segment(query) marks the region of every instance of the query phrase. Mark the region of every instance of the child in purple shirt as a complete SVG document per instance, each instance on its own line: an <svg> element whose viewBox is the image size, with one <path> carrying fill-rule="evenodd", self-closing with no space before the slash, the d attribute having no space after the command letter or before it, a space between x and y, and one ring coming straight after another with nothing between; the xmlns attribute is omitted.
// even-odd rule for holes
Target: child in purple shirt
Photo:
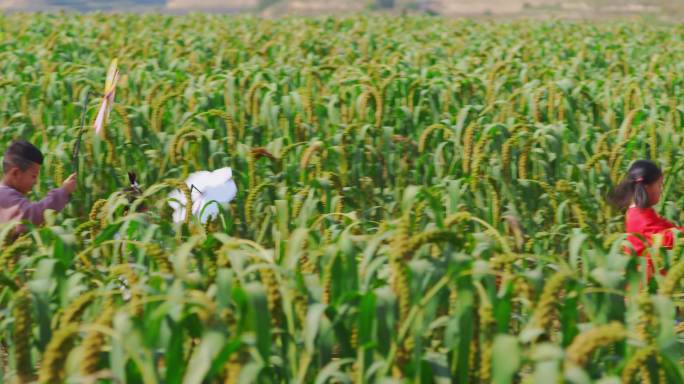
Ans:
<svg viewBox="0 0 684 384"><path fill-rule="evenodd" d="M43 156L39 149L25 140L19 140L13 142L6 150L3 160L3 177L0 183L0 224L15 220L29 221L36 225L42 224L44 220L44 211L49 208L59 212L66 206L70 195L76 189L76 174L72 174L66 179L61 187L50 191L45 198L38 202L31 202L25 197L35 185L43 162Z"/></svg>

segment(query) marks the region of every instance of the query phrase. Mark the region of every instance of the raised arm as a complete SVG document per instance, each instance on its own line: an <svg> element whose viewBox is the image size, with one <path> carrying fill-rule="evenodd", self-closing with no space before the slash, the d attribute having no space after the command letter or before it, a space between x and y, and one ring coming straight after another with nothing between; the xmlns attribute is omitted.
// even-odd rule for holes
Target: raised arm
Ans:
<svg viewBox="0 0 684 384"><path fill-rule="evenodd" d="M31 202L21 193L15 189L5 186L0 186L0 222L7 222L13 220L24 220L32 222L35 226L44 223L44 213L46 209L52 209L56 211L60 211L64 209L69 199L70 194L76 189L76 174L72 174L66 179L61 188L59 188L49 191L45 198L37 202Z"/></svg>
<svg viewBox="0 0 684 384"><path fill-rule="evenodd" d="M22 196L22 198L18 200L17 211L17 217L18 219L31 221L34 225L41 225L44 221L44 214L45 210L50 209L57 211L61 211L67 204L69 197L69 192L63 187L49 191L45 198L37 202L31 202Z"/></svg>

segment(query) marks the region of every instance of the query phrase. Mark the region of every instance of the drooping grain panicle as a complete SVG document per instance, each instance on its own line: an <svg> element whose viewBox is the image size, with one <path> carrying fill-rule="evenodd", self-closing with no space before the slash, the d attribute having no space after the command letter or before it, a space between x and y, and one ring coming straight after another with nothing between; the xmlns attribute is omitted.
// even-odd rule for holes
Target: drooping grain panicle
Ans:
<svg viewBox="0 0 684 384"><path fill-rule="evenodd" d="M684 276L684 260L680 260L675 266L671 268L662 284L660 288L660 293L664 295L670 295L674 293L678 285Z"/></svg>
<svg viewBox="0 0 684 384"><path fill-rule="evenodd" d="M89 291L80 295L71 302L65 309L61 316L60 321L60 326L66 326L70 324L78 322L83 314L87 308L97 296L96 291Z"/></svg>
<svg viewBox="0 0 684 384"><path fill-rule="evenodd" d="M82 342L82 347L83 353L80 366L80 370L83 375L89 375L95 373L98 369L101 352L105 345L107 338L100 328L94 328L86 334ZM100 327L109 327L115 314L115 308L112 300L107 300L104 304L101 311L94 324Z"/></svg>
<svg viewBox="0 0 684 384"><path fill-rule="evenodd" d="M570 276L564 271L559 271L546 281L536 306L535 307L530 324L535 327L541 328L542 330L547 331L554 317L554 310L558 304L557 297L563 289L565 283Z"/></svg>
<svg viewBox="0 0 684 384"><path fill-rule="evenodd" d="M52 383L63 382L65 378L65 364L73 344L74 339L78 331L78 325L73 323L69 323L64 327L60 328L53 334L51 339L46 348L40 369L38 382L43 383Z"/></svg>
<svg viewBox="0 0 684 384"><path fill-rule="evenodd" d="M14 299L12 312L14 320L12 343L14 350L15 368L18 381L22 383L27 383L32 381L34 371L31 357L32 339L33 312L32 295L27 287L22 287L16 294Z"/></svg>
<svg viewBox="0 0 684 384"><path fill-rule="evenodd" d="M584 332L577 335L568 348L566 354L566 362L581 366L585 365L590 358L592 352L601 347L606 347L627 337L627 332L623 325L617 322L613 322L609 324L600 326Z"/></svg>
<svg viewBox="0 0 684 384"><path fill-rule="evenodd" d="M644 372L648 375L648 369L646 365L649 359L657 355L657 349L653 346L648 346L648 347L637 350L632 357L628 360L623 369L621 374L622 382L627 384L635 382L638 382L638 375L640 372L643 376ZM644 381L649 380L648 376L641 378Z"/></svg>

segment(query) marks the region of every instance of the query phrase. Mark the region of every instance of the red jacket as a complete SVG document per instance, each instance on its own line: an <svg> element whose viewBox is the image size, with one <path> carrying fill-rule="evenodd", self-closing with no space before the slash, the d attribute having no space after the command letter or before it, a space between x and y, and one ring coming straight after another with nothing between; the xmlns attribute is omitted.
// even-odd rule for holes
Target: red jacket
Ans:
<svg viewBox="0 0 684 384"><path fill-rule="evenodd" d="M637 255L646 257L648 267L647 276L649 279L654 270L653 263L649 254L643 255L643 250L652 244L652 236L659 233L663 234L662 246L668 248L672 248L673 244L673 232L669 229L676 228L684 232L684 227L678 227L674 224L661 217L651 208L646 208L630 207L627 211L625 216L626 232L629 233L628 240L632 245ZM643 237L649 243L647 245L636 235ZM665 274L664 269L660 274Z"/></svg>

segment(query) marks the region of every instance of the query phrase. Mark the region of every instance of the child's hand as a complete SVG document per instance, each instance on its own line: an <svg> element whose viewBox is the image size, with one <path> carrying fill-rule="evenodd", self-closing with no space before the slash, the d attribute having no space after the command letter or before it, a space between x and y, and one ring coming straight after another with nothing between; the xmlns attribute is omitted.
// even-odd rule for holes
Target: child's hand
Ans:
<svg viewBox="0 0 684 384"><path fill-rule="evenodd" d="M63 188L70 194L74 192L76 188L77 184L77 174L73 173L63 182L62 187Z"/></svg>

